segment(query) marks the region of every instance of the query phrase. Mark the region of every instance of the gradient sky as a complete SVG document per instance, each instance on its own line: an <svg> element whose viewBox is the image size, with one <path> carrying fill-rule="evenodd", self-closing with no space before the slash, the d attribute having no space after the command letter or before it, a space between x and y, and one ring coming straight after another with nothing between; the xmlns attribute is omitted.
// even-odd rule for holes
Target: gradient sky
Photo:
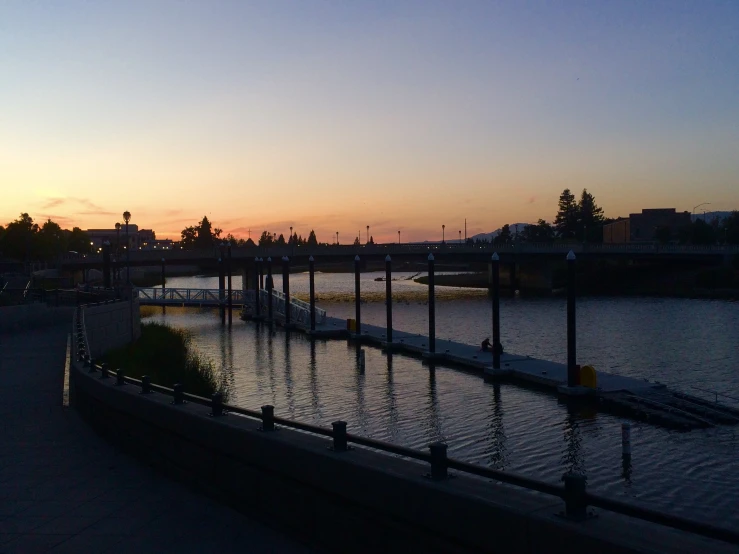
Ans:
<svg viewBox="0 0 739 554"><path fill-rule="evenodd" d="M440 239L442 223L454 237L467 217L469 234L491 231L506 222L552 220L561 189L589 190L610 217L650 207L675 207L683 211L705 201L715 210L739 209L739 2L735 0L503 1L190 1L49 1L3 0L0 13L0 224L28 211L37 221L50 217L65 227L111 228L126 208L133 213L132 222L170 239L205 215L226 231L245 237L265 230L287 233L290 225L305 236L314 227L320 240L329 241L337 229L345 243L368 225L376 241L403 240Z"/></svg>

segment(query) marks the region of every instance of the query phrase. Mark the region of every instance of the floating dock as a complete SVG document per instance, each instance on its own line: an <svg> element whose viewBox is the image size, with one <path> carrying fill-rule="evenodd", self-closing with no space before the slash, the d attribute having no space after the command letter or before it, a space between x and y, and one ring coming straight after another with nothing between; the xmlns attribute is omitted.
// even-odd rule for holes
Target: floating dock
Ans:
<svg viewBox="0 0 739 554"><path fill-rule="evenodd" d="M387 351L404 353L420 357L427 361L448 364L481 373L486 380L499 380L531 386L580 401L595 403L604 410L626 417L678 430L686 430L739 423L739 410L670 389L665 384L597 371L597 388L578 387L573 391L567 387L567 368L565 364L509 353L501 354L500 369L492 369L492 352L481 352L480 347L436 338L436 353L428 352L429 337L393 329L391 344L387 340L387 328L362 323L360 335L348 331L346 320L325 316L312 332L304 320L293 323L289 327L317 338L332 339L346 339L377 346ZM284 316L274 313L274 323L284 327ZM253 319L243 315L241 319Z"/></svg>

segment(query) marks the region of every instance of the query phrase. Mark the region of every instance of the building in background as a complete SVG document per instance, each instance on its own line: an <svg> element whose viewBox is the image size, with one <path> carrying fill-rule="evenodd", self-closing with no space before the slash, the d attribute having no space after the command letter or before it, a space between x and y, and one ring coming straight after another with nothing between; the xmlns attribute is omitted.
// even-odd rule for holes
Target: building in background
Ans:
<svg viewBox="0 0 739 554"><path fill-rule="evenodd" d="M678 240L679 230L691 224L691 215L689 211L677 212L675 208L663 208L661 209L645 209L640 213L630 214L629 218L630 224L630 240L633 242L650 242L658 240L658 231L666 229L669 233L670 240ZM663 231L666 235L667 231Z"/></svg>
<svg viewBox="0 0 739 554"><path fill-rule="evenodd" d="M95 252L102 248L103 242L108 241L114 249L119 244L122 249L126 247L126 236L125 225L122 225L120 231L114 229L88 229L86 232L90 239L93 252ZM137 225L128 223L128 234L129 248L136 250L141 249L147 244L155 242L155 232L150 229L139 229Z"/></svg>
<svg viewBox="0 0 739 554"><path fill-rule="evenodd" d="M621 244L630 242L630 218L618 218L616 221L603 225L603 243L610 244L615 244L613 243Z"/></svg>

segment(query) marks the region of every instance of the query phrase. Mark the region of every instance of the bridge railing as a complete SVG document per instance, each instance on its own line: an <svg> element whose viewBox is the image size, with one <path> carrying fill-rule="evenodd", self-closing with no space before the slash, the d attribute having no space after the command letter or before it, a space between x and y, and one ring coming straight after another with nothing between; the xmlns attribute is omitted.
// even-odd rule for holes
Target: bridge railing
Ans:
<svg viewBox="0 0 739 554"><path fill-rule="evenodd" d="M216 305L223 303L228 303L229 295L227 290L221 291L218 289L193 289L171 288L142 287L133 289L135 296L141 301L146 302L169 303L177 304L180 303L198 303ZM242 290L236 289L232 289L231 294L232 302L236 304L243 304L245 296Z"/></svg>
<svg viewBox="0 0 739 554"><path fill-rule="evenodd" d="M567 253L570 249L576 253L653 254L724 254L728 255L739 253L739 245L687 245L644 243L593 243L571 242L534 243L521 241L494 245L490 243L480 244L471 244L449 241L444 243L396 243L353 245L333 245L265 247L254 246L234 248L232 252L233 259L242 260L257 257L279 259L283 256L335 256L413 254L420 254L432 252L476 253L485 252L542 254L557 253ZM214 249L194 250L174 249L166 253L168 260L201 261L205 259L217 259L218 254ZM131 251L131 263L160 264L162 252L147 251ZM82 257L78 256L62 257L63 262L98 265L102 263L102 254L87 254Z"/></svg>

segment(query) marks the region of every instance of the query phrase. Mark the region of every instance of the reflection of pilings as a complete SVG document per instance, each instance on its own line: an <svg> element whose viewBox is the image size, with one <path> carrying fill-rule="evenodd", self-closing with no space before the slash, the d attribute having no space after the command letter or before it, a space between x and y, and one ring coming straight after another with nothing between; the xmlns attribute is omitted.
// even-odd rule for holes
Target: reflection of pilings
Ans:
<svg viewBox="0 0 739 554"><path fill-rule="evenodd" d="M386 385L387 383L386 393L388 404L387 411L389 420L388 423L389 438L392 439L397 437L399 433L398 424L399 417L398 416L397 401L394 390L393 359L393 354L389 352L386 356L387 368L387 372Z"/></svg>
<svg viewBox="0 0 739 554"><path fill-rule="evenodd" d="M268 330L268 337L267 350L268 364L271 398L273 406L277 404L276 391L276 385L274 371L274 341L277 333L273 333L270 326Z"/></svg>
<svg viewBox="0 0 739 554"><path fill-rule="evenodd" d="M289 333L284 334L285 339L284 354L284 368L285 376L286 394L289 414L294 414L295 409L294 396L294 385L292 377L291 356L290 357L291 347L291 337Z"/></svg>
<svg viewBox="0 0 739 554"><path fill-rule="evenodd" d="M357 370L355 371L356 379L356 407L355 416L361 432L366 432L368 429L368 421L365 403L365 393L364 389L365 379L365 374L363 371L359 371L359 343L357 343Z"/></svg>
<svg viewBox="0 0 739 554"><path fill-rule="evenodd" d="M309 368L310 377L309 379L313 412L320 420L322 416L320 407L321 405L319 399L319 390L317 380L317 370L316 347L316 341L311 339L310 346L310 361Z"/></svg>
<svg viewBox="0 0 739 554"><path fill-rule="evenodd" d="M564 434L565 448L563 456L563 464L565 467L565 472L571 472L585 475L585 469L582 448L582 436L579 427L579 420L576 406L570 403L567 407L567 417L565 421Z"/></svg>
<svg viewBox="0 0 739 554"><path fill-rule="evenodd" d="M575 254L571 250L567 256L567 363L568 387L575 387L578 383L578 378L576 364L576 304L575 297L576 293L575 288Z"/></svg>
<svg viewBox="0 0 739 554"><path fill-rule="evenodd" d="M437 396L435 372L435 363L429 361L429 379L428 402L424 411L426 416L421 419L427 424L427 441L430 442L444 441L439 415L438 397Z"/></svg>
<svg viewBox="0 0 739 554"><path fill-rule="evenodd" d="M490 463L493 468L503 470L507 464L507 456L506 437L503 422L503 411L501 395L501 387L499 383L493 383L493 397L492 416L489 425L491 433L491 454Z"/></svg>

